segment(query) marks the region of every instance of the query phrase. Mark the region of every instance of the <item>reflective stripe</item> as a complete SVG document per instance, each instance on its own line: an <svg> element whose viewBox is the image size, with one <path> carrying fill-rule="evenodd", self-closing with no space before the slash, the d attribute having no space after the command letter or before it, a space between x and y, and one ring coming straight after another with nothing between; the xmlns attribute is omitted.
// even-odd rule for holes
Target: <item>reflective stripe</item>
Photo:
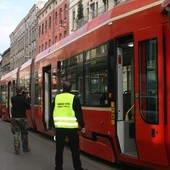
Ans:
<svg viewBox="0 0 170 170"><path fill-rule="evenodd" d="M74 117L54 117L54 121L55 127L60 127L67 128L71 127L69 128L78 128L78 123L76 118Z"/></svg>
<svg viewBox="0 0 170 170"><path fill-rule="evenodd" d="M62 127L60 126L65 127L70 127L77 128L78 127L78 123L74 122L68 122L70 123L66 122L68 123L64 122L57 122L53 123L55 124L55 126L59 127L57 126Z"/></svg>
<svg viewBox="0 0 170 170"><path fill-rule="evenodd" d="M71 120L76 121L78 120L74 117L54 117L54 121L57 120L69 120L67 121Z"/></svg>

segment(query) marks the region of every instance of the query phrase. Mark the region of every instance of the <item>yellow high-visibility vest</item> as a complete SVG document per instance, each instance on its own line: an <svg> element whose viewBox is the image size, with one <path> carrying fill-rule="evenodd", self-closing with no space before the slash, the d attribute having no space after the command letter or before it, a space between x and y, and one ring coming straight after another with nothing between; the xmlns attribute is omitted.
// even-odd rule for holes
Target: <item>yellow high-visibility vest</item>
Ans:
<svg viewBox="0 0 170 170"><path fill-rule="evenodd" d="M61 93L63 94L58 94L55 99L55 104L53 114L53 116L55 128L78 128L78 124L77 119L75 116L75 113L73 109L73 103L74 95L69 93Z"/></svg>

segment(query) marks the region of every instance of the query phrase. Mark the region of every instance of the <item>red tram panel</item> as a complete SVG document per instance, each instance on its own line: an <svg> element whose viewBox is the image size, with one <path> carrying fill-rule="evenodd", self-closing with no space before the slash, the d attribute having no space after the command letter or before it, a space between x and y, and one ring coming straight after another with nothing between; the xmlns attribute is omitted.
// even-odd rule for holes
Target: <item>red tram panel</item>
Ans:
<svg viewBox="0 0 170 170"><path fill-rule="evenodd" d="M169 5L169 1L165 1L151 0L146 1L132 0L118 5L101 15L90 21L81 28L55 44L36 56L35 60L22 66L18 73L19 79L15 78L2 78L1 83L1 87L6 84L8 88L13 80L21 82L22 78L30 73L30 81L29 85L24 83L24 87L28 87L31 95L32 105L31 113L27 113L30 127L42 133L50 135L54 135L49 123L49 118L51 113L50 106L54 96L62 90L61 85L64 80L70 81L73 85L73 92L80 97L83 107L83 112L86 128L86 132L85 136L80 135L80 146L81 150L111 162L121 162L154 169L163 169L168 170L170 167L170 137L169 133L170 125L169 107L170 89L170 81L168 75L170 74L169 63L170 50L169 46L170 42L170 29L168 21L168 12L165 8ZM4 106L1 103L1 107L9 108ZM3 111L8 115L8 111Z"/></svg>

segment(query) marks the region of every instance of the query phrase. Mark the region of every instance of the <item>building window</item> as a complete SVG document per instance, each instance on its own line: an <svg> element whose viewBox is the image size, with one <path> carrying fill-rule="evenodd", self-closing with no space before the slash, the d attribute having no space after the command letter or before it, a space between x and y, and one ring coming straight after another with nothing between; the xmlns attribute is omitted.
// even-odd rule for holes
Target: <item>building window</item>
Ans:
<svg viewBox="0 0 170 170"><path fill-rule="evenodd" d="M55 44L57 41L57 36L55 36Z"/></svg>
<svg viewBox="0 0 170 170"><path fill-rule="evenodd" d="M41 35L41 26L39 26L39 38Z"/></svg>
<svg viewBox="0 0 170 170"><path fill-rule="evenodd" d="M51 19L51 15L49 18L49 30L51 28L51 24L52 20Z"/></svg>
<svg viewBox="0 0 170 170"><path fill-rule="evenodd" d="M67 16L67 4L65 4L64 9L64 17L66 20Z"/></svg>
<svg viewBox="0 0 170 170"><path fill-rule="evenodd" d="M41 52L41 46L39 46L39 52Z"/></svg>
<svg viewBox="0 0 170 170"><path fill-rule="evenodd" d="M62 38L62 34L60 32L59 39L60 41Z"/></svg>
<svg viewBox="0 0 170 170"><path fill-rule="evenodd" d="M42 25L42 36L44 33L44 22Z"/></svg>
<svg viewBox="0 0 170 170"><path fill-rule="evenodd" d="M99 11L98 6L98 2L96 2L96 11L95 9L96 15L95 13L96 17L99 15L98 12Z"/></svg>
<svg viewBox="0 0 170 170"><path fill-rule="evenodd" d="M87 8L87 15L89 21L89 14L90 16L89 8Z"/></svg>
<svg viewBox="0 0 170 170"><path fill-rule="evenodd" d="M51 39L49 39L49 48L51 45Z"/></svg>
<svg viewBox="0 0 170 170"><path fill-rule="evenodd" d="M62 8L60 8L59 19L61 23L62 20Z"/></svg>
<svg viewBox="0 0 170 170"><path fill-rule="evenodd" d="M57 11L55 14L55 23L57 26L58 15Z"/></svg>
<svg viewBox="0 0 170 170"><path fill-rule="evenodd" d="M75 28L75 24L76 20L75 11L73 11L72 14L72 30L76 29Z"/></svg>
<svg viewBox="0 0 170 170"><path fill-rule="evenodd" d="M66 29L64 32L64 37L66 37L67 33Z"/></svg>
<svg viewBox="0 0 170 170"><path fill-rule="evenodd" d="M45 33L47 33L47 19L45 22Z"/></svg>
<svg viewBox="0 0 170 170"><path fill-rule="evenodd" d="M44 49L44 44L42 44L42 52Z"/></svg>
<svg viewBox="0 0 170 170"><path fill-rule="evenodd" d="M90 6L91 10L91 16L92 14L91 18L92 17L91 19L95 18L95 4L93 2Z"/></svg>
<svg viewBox="0 0 170 170"><path fill-rule="evenodd" d="M45 42L45 49L47 49L47 42Z"/></svg>

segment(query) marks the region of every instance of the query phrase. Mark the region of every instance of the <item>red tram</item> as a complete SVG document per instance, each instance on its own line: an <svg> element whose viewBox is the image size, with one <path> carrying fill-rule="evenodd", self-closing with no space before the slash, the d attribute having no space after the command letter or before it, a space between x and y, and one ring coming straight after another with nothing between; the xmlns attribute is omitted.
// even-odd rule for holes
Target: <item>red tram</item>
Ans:
<svg viewBox="0 0 170 170"><path fill-rule="evenodd" d="M10 119L10 98L14 92L15 86L19 84L25 87L25 90L30 91L32 108L31 112L27 114L30 127L45 134L54 135L50 129L49 124L50 107L53 96L61 90L61 85L62 81L67 80L72 83L72 89L80 98L83 107L83 111L86 127L86 136L80 136L80 146L81 150L111 162L122 162L153 169L166 170L170 169L170 110L168 109L170 105L170 79L168 78L170 74L170 69L168 66L170 63L170 27L168 21L170 1L154 0L140 1L142 0L132 0L116 6L103 14L94 19L67 37L36 56L35 60L30 60L19 68L2 77L1 82L1 105L2 117L5 121Z"/></svg>

